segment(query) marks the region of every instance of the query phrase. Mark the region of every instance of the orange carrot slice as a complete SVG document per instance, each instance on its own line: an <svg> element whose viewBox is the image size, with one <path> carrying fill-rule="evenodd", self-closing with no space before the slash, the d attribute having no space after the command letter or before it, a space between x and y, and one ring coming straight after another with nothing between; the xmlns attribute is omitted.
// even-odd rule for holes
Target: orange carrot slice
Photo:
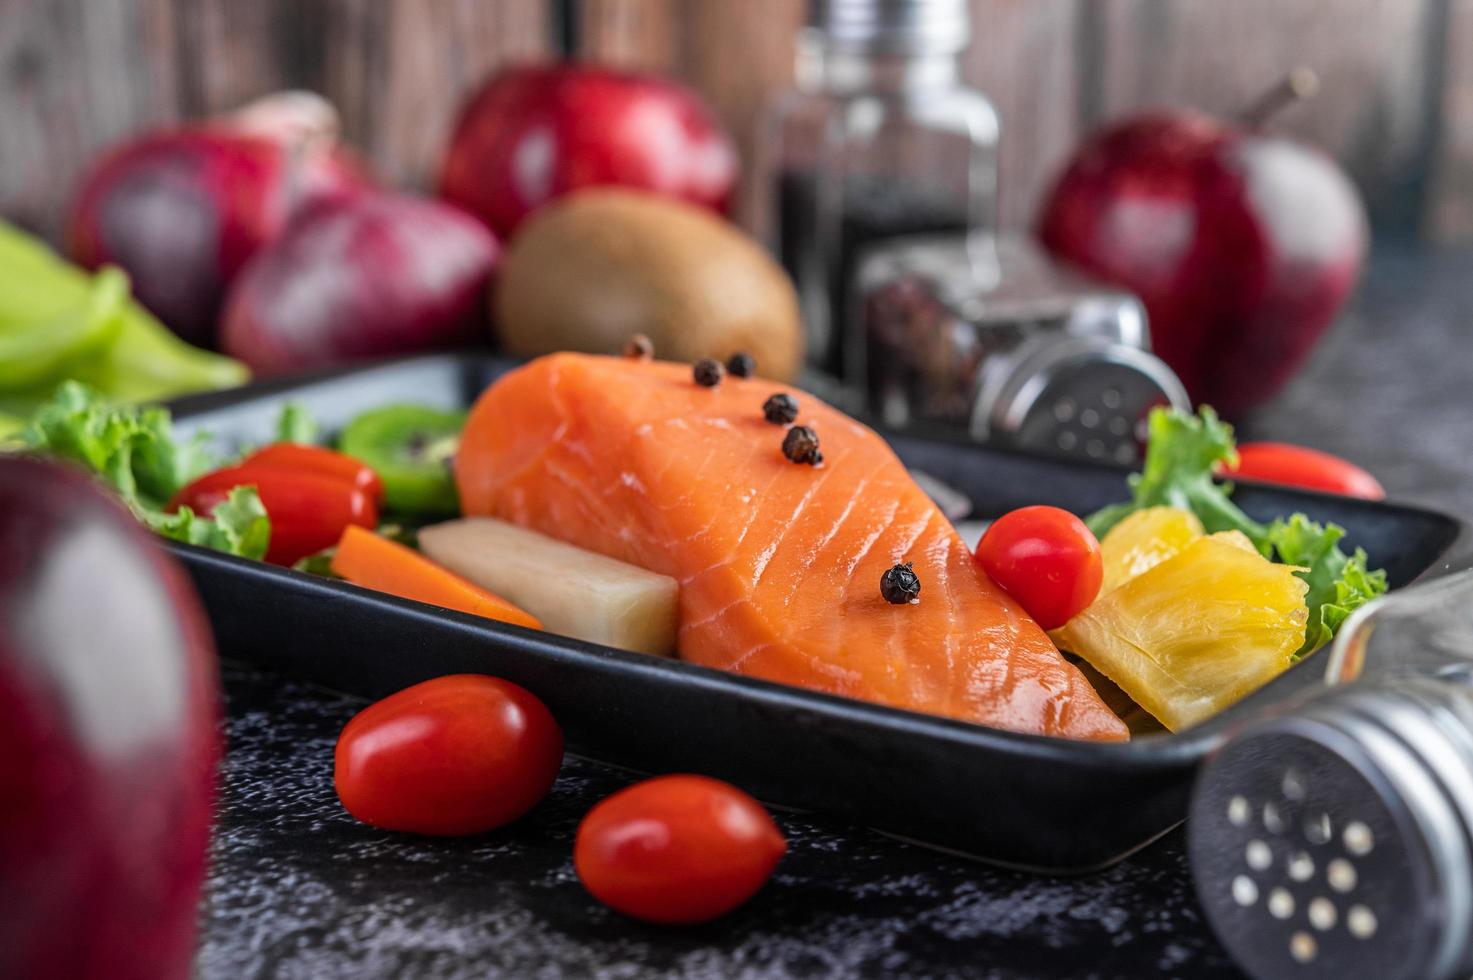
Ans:
<svg viewBox="0 0 1473 980"><path fill-rule="evenodd" d="M348 526L342 535L331 563L331 571L352 583L397 596L535 629L543 629L538 619L501 597L462 578L411 549L358 526Z"/></svg>

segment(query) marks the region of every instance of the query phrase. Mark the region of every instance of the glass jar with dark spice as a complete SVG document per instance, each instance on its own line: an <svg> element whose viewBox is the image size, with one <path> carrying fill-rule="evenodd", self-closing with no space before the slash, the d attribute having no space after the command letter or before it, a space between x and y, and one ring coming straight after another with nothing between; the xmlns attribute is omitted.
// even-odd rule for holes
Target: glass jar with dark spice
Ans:
<svg viewBox="0 0 1473 980"><path fill-rule="evenodd" d="M799 289L810 365L852 383L848 346L857 312L850 291L855 268L868 248L891 237L928 232L969 230L983 238L995 228L996 162L999 122L991 102L961 80L959 58L970 37L968 0L809 0L807 21L798 38L794 86L772 104L758 150L776 222L774 246Z"/></svg>

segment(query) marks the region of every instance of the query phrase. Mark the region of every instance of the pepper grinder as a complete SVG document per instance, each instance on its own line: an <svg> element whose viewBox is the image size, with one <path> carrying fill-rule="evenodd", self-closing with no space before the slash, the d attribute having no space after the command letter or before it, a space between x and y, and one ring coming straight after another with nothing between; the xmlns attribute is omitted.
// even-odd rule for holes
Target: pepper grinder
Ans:
<svg viewBox="0 0 1473 980"><path fill-rule="evenodd" d="M961 231L984 237L995 227L996 167L999 121L991 102L959 81L958 56L969 43L970 25L967 0L810 0L806 25L798 37L795 87L779 96L770 110L760 150L775 192L777 252L799 288L811 367L846 382L845 331L856 317L848 286L865 249L881 239L926 232Z"/></svg>

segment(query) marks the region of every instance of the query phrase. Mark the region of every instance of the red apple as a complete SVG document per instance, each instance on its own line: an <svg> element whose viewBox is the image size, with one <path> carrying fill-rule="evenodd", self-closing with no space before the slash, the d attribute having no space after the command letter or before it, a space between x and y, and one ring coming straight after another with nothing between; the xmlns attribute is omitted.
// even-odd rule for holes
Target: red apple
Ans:
<svg viewBox="0 0 1473 980"><path fill-rule="evenodd" d="M479 216L501 235L508 236L527 215L546 202L582 187L620 185L649 190L726 213L738 178L738 160L731 140L695 92L665 79L588 66L567 64L514 68L497 73L468 101L460 115L439 181L442 196Z"/></svg>
<svg viewBox="0 0 1473 980"><path fill-rule="evenodd" d="M219 739L215 658L202 610L183 573L126 511L80 472L35 459L0 456L0 897L0 976L18 978L66 977L75 980L166 980L191 976L200 888L205 871Z"/></svg>
<svg viewBox="0 0 1473 980"><path fill-rule="evenodd" d="M1367 223L1361 202L1349 180L1329 158L1301 144L1190 112L1162 111L1118 122L1088 139L1074 156L1044 203L1038 233L1051 252L1137 294L1148 310L1153 348L1180 376L1193 400L1214 405L1224 415L1237 416L1274 395L1300 366L1355 286L1367 246Z"/></svg>
<svg viewBox="0 0 1473 980"><path fill-rule="evenodd" d="M487 293L502 251L494 235L472 216L444 202L411 195L375 191L319 203L298 213L282 236L255 255L230 291L221 324L221 349L249 365L260 376L325 367L349 361L462 346L488 336Z"/></svg>
<svg viewBox="0 0 1473 980"><path fill-rule="evenodd" d="M66 234L70 257L91 269L110 262L129 272L137 298L177 334L198 345L213 347L217 317L228 287L242 266L260 247L280 234L294 209L323 197L349 193L367 182L358 164L336 145L337 115L328 103L307 93L282 93L246 107L233 116L189 126L159 130L125 142L102 157L85 177L73 206Z"/></svg>

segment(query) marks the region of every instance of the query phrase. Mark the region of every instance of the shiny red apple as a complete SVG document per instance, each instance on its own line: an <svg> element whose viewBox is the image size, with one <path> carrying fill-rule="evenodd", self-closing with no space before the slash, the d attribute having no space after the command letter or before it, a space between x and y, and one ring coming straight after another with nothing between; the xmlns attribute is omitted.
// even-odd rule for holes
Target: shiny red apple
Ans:
<svg viewBox="0 0 1473 980"><path fill-rule="evenodd" d="M358 163L337 145L337 113L327 102L309 93L289 92L265 98L233 115L186 126L161 129L124 142L104 155L85 176L72 208L66 235L69 256L90 269L109 262L129 272L137 299L168 326L191 343L213 347L217 317L228 287L244 264L257 250L280 234L295 209L323 198L349 193L368 182Z"/></svg>
<svg viewBox="0 0 1473 980"><path fill-rule="evenodd" d="M445 160L439 186L442 196L477 215L505 237L534 209L555 198L586 186L619 185L648 190L726 213L740 173L732 141L695 92L666 79L582 65L560 64L507 69L491 77L463 108Z"/></svg>
<svg viewBox="0 0 1473 980"><path fill-rule="evenodd" d="M1194 401L1212 404L1224 415L1237 416L1273 396L1301 365L1355 286L1367 247L1367 221L1353 185L1328 157L1299 143L1188 111L1161 111L1115 123L1085 141L1044 202L1038 231L1049 251L1135 293L1148 309L1153 349L1179 374Z"/></svg>
<svg viewBox="0 0 1473 980"><path fill-rule="evenodd" d="M34 459L0 456L0 896L0 976L18 979L64 977L76 980L171 980L191 976L201 884L205 873L219 739L217 729L218 687L211 639L197 599L181 571L129 513L80 472Z"/></svg>

